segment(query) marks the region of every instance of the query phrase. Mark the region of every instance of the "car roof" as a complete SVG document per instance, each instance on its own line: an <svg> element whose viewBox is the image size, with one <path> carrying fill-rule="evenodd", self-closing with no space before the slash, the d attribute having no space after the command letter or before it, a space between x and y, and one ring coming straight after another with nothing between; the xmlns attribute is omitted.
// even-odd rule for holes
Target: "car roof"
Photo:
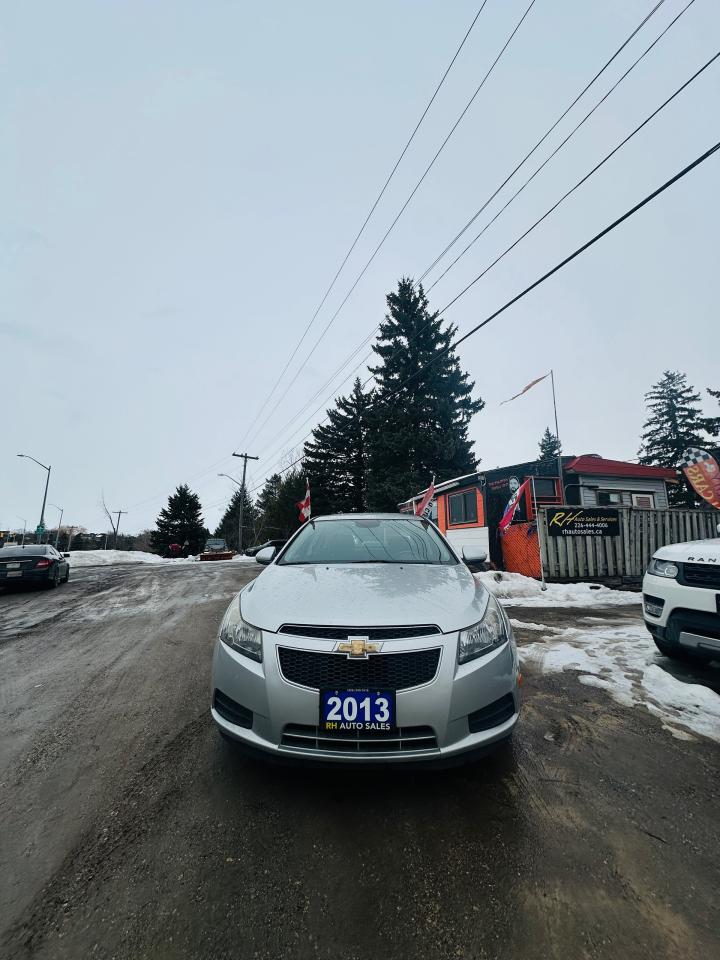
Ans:
<svg viewBox="0 0 720 960"><path fill-rule="evenodd" d="M399 512L351 512L311 517L310 519L314 521L326 521L356 519L380 519L397 520L399 519L419 521L423 519L412 514L407 514Z"/></svg>

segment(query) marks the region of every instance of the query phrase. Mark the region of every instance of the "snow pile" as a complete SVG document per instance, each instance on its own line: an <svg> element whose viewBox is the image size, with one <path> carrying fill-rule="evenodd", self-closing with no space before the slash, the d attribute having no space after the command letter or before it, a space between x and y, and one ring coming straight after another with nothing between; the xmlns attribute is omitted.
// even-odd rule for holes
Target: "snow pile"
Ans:
<svg viewBox="0 0 720 960"><path fill-rule="evenodd" d="M560 605L566 607L584 607L635 604L640 605L641 595L635 592L614 590L600 585L588 583L561 584L553 583L547 584L547 589L542 591L540 581L518 574L498 571L475 574L476 578L492 593L507 606L545 606Z"/></svg>
<svg viewBox="0 0 720 960"><path fill-rule="evenodd" d="M720 742L720 696L705 686L683 682L659 667L660 658L650 634L643 624L610 624L604 627L560 630L548 628L548 639L519 647L519 655L523 663L544 673L567 670L580 671L580 683L606 690L616 701L625 706L642 706L662 720L664 728L679 739L693 739L676 724Z"/></svg>
<svg viewBox="0 0 720 960"><path fill-rule="evenodd" d="M138 551L108 550L89 550L85 551L71 551L69 561L72 569L86 566L109 565L120 563L165 564L183 564L196 562L196 557L180 558L164 558L148 552Z"/></svg>

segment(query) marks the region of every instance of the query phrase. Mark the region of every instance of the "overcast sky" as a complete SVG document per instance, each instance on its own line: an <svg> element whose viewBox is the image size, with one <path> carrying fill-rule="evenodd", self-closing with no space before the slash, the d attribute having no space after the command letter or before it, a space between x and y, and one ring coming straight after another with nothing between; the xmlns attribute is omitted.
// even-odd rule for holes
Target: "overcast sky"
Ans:
<svg viewBox="0 0 720 960"><path fill-rule="evenodd" d="M128 532L150 527L170 492L186 480L200 495L209 527L215 526L233 486L217 472L240 473L240 462L229 457L248 437L260 406L313 312L481 1L380 0L261 4L229 0L6 2L2 6L0 66L0 343L4 388L0 466L0 528L37 524L44 480L41 468L15 454L25 452L53 467L49 501L65 508L65 522L105 530L100 500L129 511L122 524ZM553 412L547 383L507 407L498 403L553 366L556 376L561 437L566 453L596 452L619 459L635 457L644 414L643 394L667 367L683 370L697 388L720 387L717 224L720 216L720 156L715 157L459 349L486 407L471 425L476 453L487 468L530 459ZM384 315L386 294L401 275L418 276L655 4L649 0L539 0L381 251L272 419L250 441L250 482L257 485L313 423L298 431L317 403L288 429L289 421ZM447 313L463 332L719 139L720 60ZM699 0L429 296L440 308L720 47L720 3ZM297 359L323 329L518 20L529 0L490 0ZM478 229L685 4L668 0L539 152L477 221ZM705 394L706 412L719 412Z"/></svg>

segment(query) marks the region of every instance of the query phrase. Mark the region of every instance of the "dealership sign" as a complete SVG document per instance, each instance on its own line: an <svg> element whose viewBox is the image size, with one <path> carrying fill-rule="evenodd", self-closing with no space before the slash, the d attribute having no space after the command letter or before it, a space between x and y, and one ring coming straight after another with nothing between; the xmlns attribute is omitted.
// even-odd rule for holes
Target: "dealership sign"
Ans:
<svg viewBox="0 0 720 960"><path fill-rule="evenodd" d="M547 519L548 531L551 536L591 536L614 537L619 536L620 530L618 510L602 508L566 508L549 508L546 513Z"/></svg>

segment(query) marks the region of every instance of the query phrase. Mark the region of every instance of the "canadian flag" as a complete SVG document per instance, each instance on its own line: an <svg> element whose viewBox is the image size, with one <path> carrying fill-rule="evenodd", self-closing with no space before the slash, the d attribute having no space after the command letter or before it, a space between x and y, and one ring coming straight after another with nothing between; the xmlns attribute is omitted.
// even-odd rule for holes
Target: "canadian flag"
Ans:
<svg viewBox="0 0 720 960"><path fill-rule="evenodd" d="M311 497L309 483L308 479L305 497L302 501L297 502L297 506L299 510L299 519L301 523L307 521L311 515Z"/></svg>
<svg viewBox="0 0 720 960"><path fill-rule="evenodd" d="M504 534L506 530L512 522L519 506L522 497L530 484L530 479L526 479L518 488L509 500L498 526L499 534Z"/></svg>
<svg viewBox="0 0 720 960"><path fill-rule="evenodd" d="M434 477L422 500L415 508L415 516L424 516L429 519L430 515L432 502L435 495L435 486Z"/></svg>

